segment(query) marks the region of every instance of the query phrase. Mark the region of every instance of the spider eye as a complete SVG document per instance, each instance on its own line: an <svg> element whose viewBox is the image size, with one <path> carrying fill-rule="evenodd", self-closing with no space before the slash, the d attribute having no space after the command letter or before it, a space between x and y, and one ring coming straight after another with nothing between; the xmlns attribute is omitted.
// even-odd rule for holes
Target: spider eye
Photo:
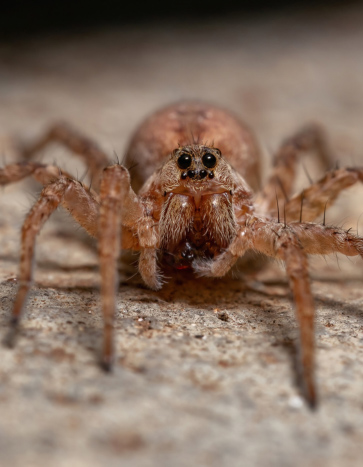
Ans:
<svg viewBox="0 0 363 467"><path fill-rule="evenodd" d="M192 159L190 155L186 153L184 153L180 155L177 161L179 168L184 169L185 169L189 168L192 162Z"/></svg>
<svg viewBox="0 0 363 467"><path fill-rule="evenodd" d="M206 153L202 158L202 161L205 167L209 168L213 168L216 164L217 160L215 156L214 155L210 153Z"/></svg>

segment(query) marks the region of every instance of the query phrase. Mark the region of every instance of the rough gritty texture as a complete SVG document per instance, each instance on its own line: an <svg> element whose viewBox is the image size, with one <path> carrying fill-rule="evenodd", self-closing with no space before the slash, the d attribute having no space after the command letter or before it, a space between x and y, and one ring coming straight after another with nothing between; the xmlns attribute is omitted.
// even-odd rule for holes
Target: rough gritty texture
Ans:
<svg viewBox="0 0 363 467"><path fill-rule="evenodd" d="M16 350L1 349L0 378L0 465L96 466L100 465L161 466L206 465L321 466L360 465L363 452L363 329L362 262L339 258L340 271L335 258L312 262L317 313L318 376L321 404L317 413L309 412L299 396L294 362L296 329L291 303L284 293L283 271L273 264L263 278L277 281L268 296L246 290L239 279L229 277L219 281L198 281L178 275L159 294L145 289L135 274L133 265L125 267L121 275L116 324L117 365L113 376L103 374L97 365L101 343L102 322L98 302L97 257L94 246L64 213L56 214L38 239L36 281ZM363 162L363 115L362 8L265 20L239 19L228 23L182 26L174 25L52 38L0 47L0 141L6 161L11 159L9 136L17 134L27 138L39 133L49 122L63 117L94 137L110 155L114 149L121 155L134 127L148 112L175 99L197 97L217 102L237 112L254 127L268 155L283 137L308 120L317 119L326 124L342 165ZM29 180L4 189L0 198L0 262L1 337L5 333L9 311L15 294L20 224L39 188ZM361 189L350 190L328 214L328 221L355 227L361 211ZM53 147L44 158L82 175L84 168L81 163L63 155L66 151Z"/></svg>

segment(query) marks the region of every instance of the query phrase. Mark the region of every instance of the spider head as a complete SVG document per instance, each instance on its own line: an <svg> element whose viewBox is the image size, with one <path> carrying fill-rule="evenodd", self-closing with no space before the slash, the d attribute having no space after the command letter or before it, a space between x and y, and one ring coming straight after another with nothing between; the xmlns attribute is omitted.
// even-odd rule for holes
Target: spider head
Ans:
<svg viewBox="0 0 363 467"><path fill-rule="evenodd" d="M233 190L233 183L232 170L230 166L223 157L219 149L203 145L186 145L174 150L169 159L162 168L161 174L162 190L167 193L173 192L174 193L187 194L192 196L196 194L202 195L227 192Z"/></svg>

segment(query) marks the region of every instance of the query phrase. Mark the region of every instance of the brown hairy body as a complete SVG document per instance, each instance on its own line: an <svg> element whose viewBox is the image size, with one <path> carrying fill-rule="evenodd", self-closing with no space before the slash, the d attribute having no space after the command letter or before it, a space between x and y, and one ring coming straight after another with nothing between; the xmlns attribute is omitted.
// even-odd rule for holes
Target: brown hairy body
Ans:
<svg viewBox="0 0 363 467"><path fill-rule="evenodd" d="M91 236L98 237L102 304L105 325L104 332L103 367L110 370L113 357L113 325L117 280L117 262L121 248L140 251L139 271L146 284L153 289L159 289L163 282L161 269L166 265L179 269L190 268L198 276L220 277L226 274L240 257L252 250L284 261L293 294L300 331L300 346L302 377L306 397L311 406L315 406L317 399L314 375L314 304L309 282L307 255L339 252L349 256L363 255L363 239L341 229L312 223L338 195L340 191L363 179L363 171L357 168L334 170L302 192L292 197L294 177L299 157L305 150L315 150L325 167L329 162L329 153L322 130L316 126L306 127L284 142L275 155L272 173L259 193L260 179L259 150L255 138L247 126L227 111L204 103L186 102L167 107L149 117L134 134L126 155L125 166L135 165L132 183L128 171L123 165L109 165L109 159L94 142L65 125L55 125L39 140L20 149L22 162L6 166L0 170L0 184L5 185L31 175L44 186L40 197L27 216L22 229L19 287L12 314L11 330L6 339L7 345L13 345L20 318L32 280L32 264L36 235L54 210L62 205ZM30 161L31 157L51 141L58 141L82 157L89 167L94 188L87 187L56 167ZM279 205L284 207L284 215L280 217Z"/></svg>

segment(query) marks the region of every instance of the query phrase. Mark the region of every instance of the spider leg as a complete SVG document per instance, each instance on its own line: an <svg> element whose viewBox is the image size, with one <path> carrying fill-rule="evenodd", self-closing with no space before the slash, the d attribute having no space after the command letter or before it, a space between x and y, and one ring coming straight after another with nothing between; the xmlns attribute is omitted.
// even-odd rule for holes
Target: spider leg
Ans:
<svg viewBox="0 0 363 467"><path fill-rule="evenodd" d="M104 320L104 337L102 363L103 368L107 371L111 370L114 351L113 350L113 327L114 315L116 307L116 289L118 284L117 261L120 255L121 217L121 201L125 197L128 187L125 181L125 169L120 166L113 166L106 169L103 174L100 189L100 207L98 233L98 244L100 268L101 280L101 294L102 308Z"/></svg>
<svg viewBox="0 0 363 467"><path fill-rule="evenodd" d="M273 222L262 222L257 220L251 227L249 234L249 238L250 248L263 253L269 256L277 257L285 262L287 274L293 294L296 312L296 317L299 324L300 336L300 356L302 379L307 400L313 409L317 403L317 398L314 373L315 369L314 314L315 310L308 272L308 263L305 249L295 231L288 225L277 224Z"/></svg>
<svg viewBox="0 0 363 467"><path fill-rule="evenodd" d="M302 374L308 401L312 406L316 405L316 392L314 380L314 306L308 276L308 265L306 255L311 254L328 254L337 252L349 256L363 255L363 238L342 229L311 223L291 223L286 225L255 218L251 218L250 222L246 224L245 230L241 231L228 250L230 254L236 256L246 250L246 246L256 251L282 259L286 265L286 269L290 282L294 297L297 318L300 326L300 331Z"/></svg>
<svg viewBox="0 0 363 467"><path fill-rule="evenodd" d="M43 190L42 194L51 192L53 188L57 187L57 182L69 185L61 199L60 204L71 213L75 220L94 238L97 234L98 202L99 202L97 193L80 182L73 180L71 176L65 172L61 171L58 167L50 165L46 165L34 162L21 162L6 166L0 170L0 185L6 185L31 176L45 187L50 186L49 190L45 191ZM36 207L34 206L28 217Z"/></svg>
<svg viewBox="0 0 363 467"><path fill-rule="evenodd" d="M120 240L121 232L121 227L133 228L138 239L138 245L141 250L139 265L139 270L148 286L155 288L158 278L156 264L156 237L150 224L155 222L144 214L143 206L131 188L129 172L121 165L114 165L104 170L100 188L100 206L98 236L99 254L101 281L101 296L104 321L104 338L102 362L103 368L107 371L111 371L113 356L113 324L116 305L116 288L118 283L117 262L120 254L121 244ZM149 253L152 257L148 258ZM145 261L147 262L145 270Z"/></svg>
<svg viewBox="0 0 363 467"><path fill-rule="evenodd" d="M300 329L300 342L302 375L307 398L312 408L317 404L317 398L314 377L314 348L314 306L308 273L307 254L315 254L324 255L334 253L340 253L350 257L360 255L363 259L363 238L342 229L318 224L294 222L289 224L283 224L251 216L244 225L240 225L238 233L228 249L222 254L213 260L193 264L197 274L215 277L223 276L244 253L250 249L263 254L281 259L285 262L291 288L293 292L296 309L296 314ZM351 173L356 175L356 171Z"/></svg>
<svg viewBox="0 0 363 467"><path fill-rule="evenodd" d="M144 281L148 287L154 290L158 290L162 287L163 283L163 279L157 265L157 250L154 248L143 248L140 255L139 262L139 271Z"/></svg>
<svg viewBox="0 0 363 467"><path fill-rule="evenodd" d="M349 256L355 256L360 255L363 259L363 238L353 234L340 228L311 223L292 223L289 225L298 238L306 254L314 254L325 255L333 253L340 253Z"/></svg>
<svg viewBox="0 0 363 467"><path fill-rule="evenodd" d="M300 354L302 374L302 379L305 387L306 395L311 407L315 407L317 402L314 373L315 371L315 346L314 321L315 307L310 285L310 281L308 273L308 261L303 249L296 237L287 232L283 232L276 243L276 255L282 258L286 265L286 270L295 301L296 315L299 324L300 336Z"/></svg>
<svg viewBox="0 0 363 467"><path fill-rule="evenodd" d="M144 214L144 210L136 195L130 185L128 174L126 184L128 192L124 194L121 206L121 212L123 232L123 248L131 248L135 250L141 250L139 265L139 271L147 285L153 289L159 289L162 283L157 264L158 233L155 227L155 220L151 217ZM5 166L0 171L0 185L6 185L30 176L42 184L47 185L62 177L73 179L70 175L56 167L35 162L21 162ZM81 183L74 181L73 182L84 188L84 196L74 198L78 206L73 206L72 197L70 196L62 202L62 206L69 210L73 216L87 231L91 236L97 236L97 212L99 200L98 194ZM88 196L92 198L96 203L89 203ZM80 209L83 203L85 209Z"/></svg>
<svg viewBox="0 0 363 467"><path fill-rule="evenodd" d="M62 205L71 211L74 218L92 235L96 234L94 227L97 223L98 211L98 203L86 189L77 182L61 175L58 179L44 188L38 200L31 209L24 222L21 233L21 249L19 279L19 287L12 312L11 323L11 329L5 341L6 345L13 346L15 338L22 310L23 310L32 280L33 274L33 261L36 237L43 225L59 205Z"/></svg>
<svg viewBox="0 0 363 467"><path fill-rule="evenodd" d="M314 305L308 273L308 264L304 245L299 240L299 236L290 225L279 224L273 221L268 221L252 217L245 226L241 226L235 239L224 253L214 260L201 265L197 264L196 270L199 274L211 276L221 276L249 249L262 253L268 256L277 257L283 260L286 265L286 270L294 297L296 309L296 315L300 329L300 339L302 378L307 399L313 408L317 401L314 376Z"/></svg>
<svg viewBox="0 0 363 467"><path fill-rule="evenodd" d="M335 201L341 191L353 185L359 181L363 183L363 169L359 168L341 168L327 173L323 178L289 200L285 206L286 219L288 222L299 221L309 222L314 220L323 213L325 209Z"/></svg>
<svg viewBox="0 0 363 467"><path fill-rule="evenodd" d="M237 254L233 254L230 247L224 252L222 254L211 260L208 259L204 260L200 260L200 259L193 261L193 269L197 276L202 277L223 277L234 265L237 261L239 257L244 255L248 248L240 248Z"/></svg>
<svg viewBox="0 0 363 467"><path fill-rule="evenodd" d="M98 237L101 278L101 292L104 324L103 367L107 370L111 369L113 354L113 322L116 303L117 263L121 248L121 228L127 238L122 242L122 246L128 248L155 253L153 258L148 261L148 267L153 266L156 272L156 251L158 238L152 226L156 222L145 214L143 205L131 188L129 173L124 167L117 165L106 168L103 173L100 197L81 183L66 176L55 167L27 162L5 167L0 173L0 183L6 184L30 175L46 185L37 201L27 216L22 228L19 286L11 318L11 329L5 340L5 344L9 346L14 345L20 318L31 285L33 273L33 261L36 237L43 225L58 206L63 206L86 230L91 236ZM152 287L156 283L151 271L148 285Z"/></svg>
<svg viewBox="0 0 363 467"><path fill-rule="evenodd" d="M256 204L260 205L261 212L265 214L276 213L276 196L280 202L280 207L286 202L291 194L296 173L299 158L304 152L312 150L316 151L317 155L325 169L328 167L331 161L330 150L327 144L325 133L319 125L313 124L304 128L291 137L284 141L277 152L274 157L272 173L265 184L264 188L257 198Z"/></svg>
<svg viewBox="0 0 363 467"><path fill-rule="evenodd" d="M93 140L80 133L66 123L57 123L50 127L45 133L32 143L18 145L18 149L23 159L30 159L52 142L60 143L82 158L89 169L92 183L96 190L98 189L102 173L102 169L108 166L110 162L107 156L98 146Z"/></svg>
<svg viewBox="0 0 363 467"><path fill-rule="evenodd" d="M72 178L67 172L61 171L58 167L35 162L17 162L19 163L10 164L0 169L0 185L4 186L21 180L29 176L31 176L40 183L45 186L57 179L62 175Z"/></svg>

